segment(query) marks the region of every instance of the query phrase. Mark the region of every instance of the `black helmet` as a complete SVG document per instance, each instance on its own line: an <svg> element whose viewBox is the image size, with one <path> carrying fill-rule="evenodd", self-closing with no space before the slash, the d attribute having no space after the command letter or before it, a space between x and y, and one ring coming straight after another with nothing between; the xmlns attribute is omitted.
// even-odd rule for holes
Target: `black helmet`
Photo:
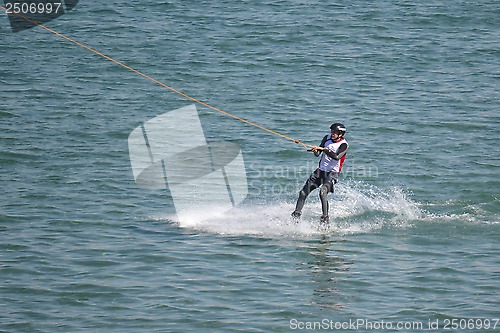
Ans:
<svg viewBox="0 0 500 333"><path fill-rule="evenodd" d="M335 123L330 126L331 131L332 130L335 130L339 132L340 134L344 135L346 131L346 127L343 124L339 123Z"/></svg>

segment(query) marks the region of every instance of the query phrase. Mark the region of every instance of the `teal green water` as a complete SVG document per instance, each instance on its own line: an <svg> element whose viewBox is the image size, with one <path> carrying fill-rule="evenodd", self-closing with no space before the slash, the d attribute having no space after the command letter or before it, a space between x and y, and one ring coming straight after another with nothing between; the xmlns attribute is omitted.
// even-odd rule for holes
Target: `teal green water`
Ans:
<svg viewBox="0 0 500 333"><path fill-rule="evenodd" d="M39 28L12 34L6 15L0 15L0 171L0 332L234 332L338 331L355 330L345 323L360 321L356 331L423 331L417 326L396 327L420 323L428 331L499 331L500 303L500 256L499 147L500 7L497 1L428 1L420 4L403 1L345 1L327 4L320 1L195 1L111 3L88 0L49 26L205 102L307 143L318 144L332 122L339 121L347 125L350 150L340 182L330 200L334 233L324 234L316 230L321 207L316 193L310 194L299 226L288 222L298 191L318 160L297 145L199 106L200 117L208 140L234 142L242 147L251 192L243 204L221 217L188 225L177 222L169 191L142 190L134 183L127 145L128 134L142 122L191 102ZM464 327L463 320L474 319L472 326ZM463 325L451 329L453 318Z"/></svg>

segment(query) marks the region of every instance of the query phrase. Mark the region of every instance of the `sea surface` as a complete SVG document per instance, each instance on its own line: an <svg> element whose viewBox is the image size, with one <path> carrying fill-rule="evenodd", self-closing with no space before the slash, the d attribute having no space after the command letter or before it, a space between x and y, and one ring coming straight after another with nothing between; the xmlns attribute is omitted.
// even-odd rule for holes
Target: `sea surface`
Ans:
<svg viewBox="0 0 500 333"><path fill-rule="evenodd" d="M38 27L14 34L2 9L0 21L0 332L294 332L298 331L469 332L500 332L500 111L500 3L494 0L366 1L262 0L250 1L105 1L83 0L72 10L47 26L210 105L307 144L318 144L334 122L345 123L350 146L344 170L330 200L331 233L317 229L321 210L317 190L308 198L300 224L289 220L300 189L318 160L301 146L197 104L207 142L226 141L241 147L250 192L241 204L217 217L184 223L177 218L170 191L140 188L134 181L128 147L129 133L150 119L194 102ZM193 211L202 204L193 199Z"/></svg>

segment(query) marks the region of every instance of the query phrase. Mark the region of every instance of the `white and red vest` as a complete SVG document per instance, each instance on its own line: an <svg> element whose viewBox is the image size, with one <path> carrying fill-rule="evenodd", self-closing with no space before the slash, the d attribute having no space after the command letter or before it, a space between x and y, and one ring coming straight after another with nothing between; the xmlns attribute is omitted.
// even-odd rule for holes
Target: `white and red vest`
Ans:
<svg viewBox="0 0 500 333"><path fill-rule="evenodd" d="M342 156L338 161L329 156L325 153L323 153L321 159L319 163L319 169L326 172L334 171L335 172L340 173L342 169L342 166L345 160L347 153ZM325 148L330 151L335 153L339 150L340 146L344 143L348 145L348 142L343 138L337 142L333 142L331 139L331 135L328 135L327 140L325 143Z"/></svg>

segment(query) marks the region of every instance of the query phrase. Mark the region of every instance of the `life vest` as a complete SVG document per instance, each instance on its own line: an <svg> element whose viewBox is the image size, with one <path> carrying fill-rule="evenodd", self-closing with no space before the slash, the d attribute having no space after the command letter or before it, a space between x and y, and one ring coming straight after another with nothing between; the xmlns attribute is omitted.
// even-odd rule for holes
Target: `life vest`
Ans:
<svg viewBox="0 0 500 333"><path fill-rule="evenodd" d="M343 163L344 163L347 153L343 155L340 159L336 160L325 153L323 153L319 163L319 169L328 172L333 171L339 173L341 172ZM331 135L328 135L325 142L323 144L326 149L332 152L337 153L341 145L344 143L348 145L348 142L343 138L339 141L335 142L331 140Z"/></svg>

